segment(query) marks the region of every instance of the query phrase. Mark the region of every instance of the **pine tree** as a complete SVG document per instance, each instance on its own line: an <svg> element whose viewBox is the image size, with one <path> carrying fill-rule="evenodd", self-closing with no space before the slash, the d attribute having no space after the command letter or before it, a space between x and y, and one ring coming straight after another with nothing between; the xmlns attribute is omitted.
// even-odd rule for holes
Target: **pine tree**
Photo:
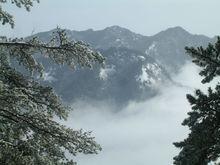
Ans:
<svg viewBox="0 0 220 165"><path fill-rule="evenodd" d="M68 153L74 156L78 153L93 154L101 150L100 145L95 142L90 132L84 132L81 130L73 130L55 121L53 118L66 119L70 108L63 105L61 100L49 86L43 86L34 80L34 75L38 74L43 76L43 66L33 57L37 52L49 58L57 64L66 65L73 67L79 66L92 67L94 62L103 63L104 59L98 52L92 50L87 44L80 42L73 42L68 39L65 31L58 29L48 43L44 43L37 38L28 39L9 39L5 37L0 37L0 164L5 165L70 165L76 163L65 155ZM29 11L35 0L0 0L0 20L3 25L10 24L12 28L14 24L13 16L2 9L2 4L10 2L18 7L24 7ZM32 74L28 75L24 75L10 65L10 58L12 58L27 69Z"/></svg>
<svg viewBox="0 0 220 165"><path fill-rule="evenodd" d="M188 94L187 98L189 102L192 106L192 110L188 114L188 118L185 119L182 124L189 127L190 131L188 136L185 140L173 144L177 147L182 149L181 150L178 156L174 157L174 165L206 165L211 162L215 162L219 159L220 155L220 84L217 84L215 89L209 88L207 94L205 94L200 90L196 90L194 96ZM193 58L193 62L202 68L202 70L199 74L204 77L201 83L208 83L213 80L213 78L220 75L220 39L218 36L216 44L209 44L205 50L203 47L193 48L186 47L186 52Z"/></svg>

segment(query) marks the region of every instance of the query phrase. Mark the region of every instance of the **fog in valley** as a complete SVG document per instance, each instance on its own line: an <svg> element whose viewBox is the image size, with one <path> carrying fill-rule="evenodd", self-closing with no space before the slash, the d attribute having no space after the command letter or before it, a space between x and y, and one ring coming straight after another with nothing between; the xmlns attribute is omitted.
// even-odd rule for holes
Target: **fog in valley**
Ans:
<svg viewBox="0 0 220 165"><path fill-rule="evenodd" d="M198 74L199 68L194 65L195 64L187 63L177 75L173 76L173 79L178 85L161 84L160 89L160 94L152 98L142 102L131 102L124 108L117 112L114 111L114 105L97 102L88 103L82 102L78 102L73 104L74 111L70 115L69 119L65 124L73 128L81 129L82 128L87 131L93 130L92 135L96 137L96 141L102 146L103 150L97 155L81 155L77 157L77 163L84 165L98 165L96 164L115 165L152 164L156 165L167 164L172 164L174 156L178 154L179 150L174 147L173 142L182 140L187 134L187 127L183 127L181 124L183 120L187 115L187 111L190 111L190 106L186 99L186 94L189 93L193 94L194 90L198 88L203 89L205 92L209 84L205 85L201 84L201 78ZM216 84L215 80L212 84Z"/></svg>

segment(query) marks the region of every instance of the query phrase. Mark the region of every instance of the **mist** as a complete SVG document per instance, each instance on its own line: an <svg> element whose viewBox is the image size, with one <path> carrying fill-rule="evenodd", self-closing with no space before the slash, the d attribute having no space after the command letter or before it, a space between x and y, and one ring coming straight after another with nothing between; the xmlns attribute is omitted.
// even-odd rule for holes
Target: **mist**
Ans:
<svg viewBox="0 0 220 165"><path fill-rule="evenodd" d="M188 129L180 124L187 117L187 113L191 108L186 98L186 94L189 93L193 94L194 90L198 88L205 91L210 84L201 84L201 78L198 74L199 68L188 62L177 75L173 76L174 81L182 85L165 84L161 84L160 89L160 93L156 96L143 102L131 102L124 108L117 112L114 111L115 106L107 104L103 102L92 103L78 102L73 104L74 111L70 114L69 119L65 124L75 129L83 128L86 131L93 131L92 135L96 137L96 141L102 146L103 150L97 155L78 155L76 160L79 165L136 165L151 164L156 165L167 164L172 164L174 156L178 154L179 150L171 143L182 140L187 137ZM212 83L215 84L216 80Z"/></svg>

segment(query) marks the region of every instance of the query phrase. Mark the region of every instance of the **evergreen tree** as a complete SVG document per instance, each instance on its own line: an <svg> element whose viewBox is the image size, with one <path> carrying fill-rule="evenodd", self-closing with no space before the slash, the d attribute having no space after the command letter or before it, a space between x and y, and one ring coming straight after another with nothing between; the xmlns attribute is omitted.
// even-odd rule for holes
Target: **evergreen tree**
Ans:
<svg viewBox="0 0 220 165"><path fill-rule="evenodd" d="M189 127L190 131L188 136L185 140L173 144L177 147L182 149L181 150L178 156L174 157L174 165L206 165L211 162L215 162L219 159L220 155L220 84L217 84L214 90L209 87L207 94L205 94L200 90L196 90L194 96L188 94L187 98L189 102L192 106L192 110L188 114L188 118L185 119L182 124ZM216 44L209 44L205 50L203 47L193 48L186 47L187 53L193 58L193 62L202 68L201 72L199 74L204 77L201 83L208 83L213 80L213 78L220 75L220 39L218 36Z"/></svg>
<svg viewBox="0 0 220 165"><path fill-rule="evenodd" d="M69 40L63 30L57 29L49 43L43 43L36 37L28 40L24 39L9 39L5 37L0 37L0 165L7 165L66 165L76 164L74 161L66 156L67 153L74 156L78 153L90 154L97 153L101 148L94 140L91 136L90 132L84 132L81 130L73 130L62 125L55 121L53 118L66 119L70 108L63 105L60 99L49 86L43 86L34 80L34 75L39 74L43 77L43 66L35 59L34 54L39 53L49 58L57 64L65 64L71 67L81 66L92 67L94 62L103 63L104 58L99 53L94 51L87 45L81 42L73 42ZM28 11L33 4L34 0L0 0L0 20L3 24L10 24L12 28L14 25L13 16L2 9L2 4L6 3L10 3L14 4L18 7L25 7ZM10 58L12 58L27 69L31 73L30 76L22 74L10 65Z"/></svg>

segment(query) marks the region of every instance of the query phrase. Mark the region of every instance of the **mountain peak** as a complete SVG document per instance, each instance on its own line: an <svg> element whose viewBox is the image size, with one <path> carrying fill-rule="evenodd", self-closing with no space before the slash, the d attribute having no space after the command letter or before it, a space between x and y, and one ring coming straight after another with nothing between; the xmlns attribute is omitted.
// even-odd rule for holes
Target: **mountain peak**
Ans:
<svg viewBox="0 0 220 165"><path fill-rule="evenodd" d="M187 36L191 34L183 28L179 26L175 26L177 27L172 27L160 32L154 36L161 36L159 37L164 36Z"/></svg>
<svg viewBox="0 0 220 165"><path fill-rule="evenodd" d="M126 29L117 25L114 25L112 26L107 27L104 29L109 30L107 29L115 30Z"/></svg>
<svg viewBox="0 0 220 165"><path fill-rule="evenodd" d="M131 32L131 31L125 28L121 27L117 25L113 25L113 26L108 27L104 29L104 31L117 32L117 33L124 32Z"/></svg>
<svg viewBox="0 0 220 165"><path fill-rule="evenodd" d="M172 27L167 29L166 31L171 31L181 33L188 33L189 35L189 32L185 30L185 29L180 26L175 26L177 27Z"/></svg>

